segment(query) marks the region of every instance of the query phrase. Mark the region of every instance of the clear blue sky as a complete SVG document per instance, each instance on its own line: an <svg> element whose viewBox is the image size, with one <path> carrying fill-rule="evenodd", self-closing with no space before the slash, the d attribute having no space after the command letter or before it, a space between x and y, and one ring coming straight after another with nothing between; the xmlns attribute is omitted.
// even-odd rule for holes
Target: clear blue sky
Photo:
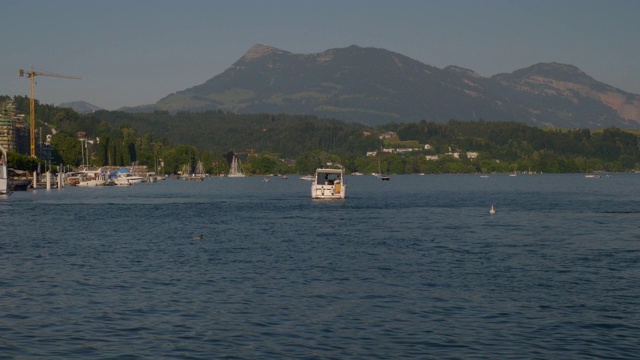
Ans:
<svg viewBox="0 0 640 360"><path fill-rule="evenodd" d="M556 62L575 65L595 79L633 93L640 94L640 1L634 0L375 0L170 0L26 0L22 1L0 0L0 33L3 37L0 58L0 95L29 95L29 81L18 77L19 68L82 76L83 81L37 76L36 98L44 103L57 105L63 102L83 100L109 110L155 102L167 95L202 83L227 69L255 43L267 44L293 53L316 53L352 45L387 49L439 68L455 65L471 69L483 76L512 71L541 62Z"/></svg>

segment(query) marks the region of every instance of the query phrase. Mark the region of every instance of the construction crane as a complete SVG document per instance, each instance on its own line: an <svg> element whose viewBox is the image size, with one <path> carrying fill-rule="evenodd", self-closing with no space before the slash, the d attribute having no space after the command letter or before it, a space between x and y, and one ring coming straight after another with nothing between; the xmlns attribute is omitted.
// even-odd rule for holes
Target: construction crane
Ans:
<svg viewBox="0 0 640 360"><path fill-rule="evenodd" d="M45 76L65 78L72 79L83 79L79 76L64 75L39 71L35 71L33 67L31 67L31 71L26 72L22 69L19 69L19 76L24 78L25 74L29 78L30 82L30 156L35 159L36 155L36 145L35 118L35 76Z"/></svg>

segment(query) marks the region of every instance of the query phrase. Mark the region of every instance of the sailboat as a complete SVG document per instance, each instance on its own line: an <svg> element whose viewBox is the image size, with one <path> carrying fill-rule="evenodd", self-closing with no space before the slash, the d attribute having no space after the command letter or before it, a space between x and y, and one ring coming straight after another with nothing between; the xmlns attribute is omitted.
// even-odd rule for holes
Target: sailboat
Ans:
<svg viewBox="0 0 640 360"><path fill-rule="evenodd" d="M243 171L242 166L239 159L234 154L232 161L228 177L233 177L237 178L240 177L244 177L246 176Z"/></svg>
<svg viewBox="0 0 640 360"><path fill-rule="evenodd" d="M106 184L106 177L102 173L101 169L95 170L90 170L90 164L89 151L87 147L88 141L86 137L82 140L83 144L81 148L82 158L82 170L80 171L79 180L77 186L84 187L93 187L102 186ZM86 156L86 162L84 161Z"/></svg>
<svg viewBox="0 0 640 360"><path fill-rule="evenodd" d="M202 181L204 180L206 175L205 174L202 161L199 160L196 166L196 169L194 174L190 174L184 177L185 180L198 181Z"/></svg>
<svg viewBox="0 0 640 360"><path fill-rule="evenodd" d="M379 169L378 170L378 174L379 178L383 181L388 181L390 180L390 176L382 173L381 168L380 160L378 157L378 165Z"/></svg>

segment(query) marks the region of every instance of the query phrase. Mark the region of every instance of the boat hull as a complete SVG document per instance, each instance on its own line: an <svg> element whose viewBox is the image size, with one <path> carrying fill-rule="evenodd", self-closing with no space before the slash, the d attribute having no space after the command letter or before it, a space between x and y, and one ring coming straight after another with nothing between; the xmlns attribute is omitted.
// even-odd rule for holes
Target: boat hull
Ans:
<svg viewBox="0 0 640 360"><path fill-rule="evenodd" d="M84 187L94 187L106 185L104 180L88 180L86 181L80 181L77 185L77 186Z"/></svg>

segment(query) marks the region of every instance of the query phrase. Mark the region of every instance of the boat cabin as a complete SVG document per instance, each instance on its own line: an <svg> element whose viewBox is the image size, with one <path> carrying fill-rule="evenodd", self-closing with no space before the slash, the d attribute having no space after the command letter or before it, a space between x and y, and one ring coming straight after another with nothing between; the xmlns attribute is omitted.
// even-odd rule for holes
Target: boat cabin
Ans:
<svg viewBox="0 0 640 360"><path fill-rule="evenodd" d="M311 188L311 195L312 199L345 199L346 185L344 181L344 171L341 169L317 169L315 175Z"/></svg>

